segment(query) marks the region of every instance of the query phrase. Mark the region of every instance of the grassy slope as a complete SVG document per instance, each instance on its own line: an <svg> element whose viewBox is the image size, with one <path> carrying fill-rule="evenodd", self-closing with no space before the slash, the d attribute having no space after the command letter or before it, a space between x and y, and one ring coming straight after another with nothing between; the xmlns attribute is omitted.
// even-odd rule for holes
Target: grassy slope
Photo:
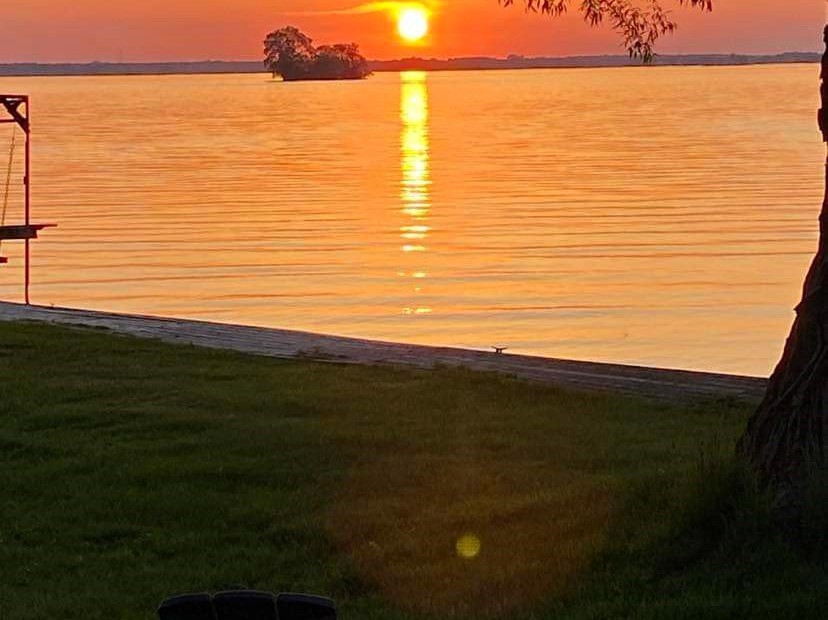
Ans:
<svg viewBox="0 0 828 620"><path fill-rule="evenodd" d="M697 473L700 446L731 445L750 407L729 403L674 409L621 398L572 393L493 376L446 369L422 372L279 361L52 327L0 324L0 618L150 618L159 600L173 593L241 587L318 592L338 598L344 618L408 618L437 615L561 618L740 618L821 617L828 587L825 570L766 537L740 503L730 512L722 505L741 492L730 470L712 465ZM481 541L479 555L462 559L455 543L465 535Z"/></svg>

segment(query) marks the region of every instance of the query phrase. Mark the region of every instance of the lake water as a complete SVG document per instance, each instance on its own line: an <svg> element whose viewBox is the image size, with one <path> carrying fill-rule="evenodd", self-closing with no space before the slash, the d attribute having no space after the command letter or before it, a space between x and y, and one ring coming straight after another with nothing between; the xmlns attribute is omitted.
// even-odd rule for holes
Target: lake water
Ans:
<svg viewBox="0 0 828 620"><path fill-rule="evenodd" d="M815 125L818 73L816 64L728 68L646 68L380 74L362 82L279 84L262 75L22 78L0 79L0 91L29 93L33 98L33 219L60 223L33 244L34 303L215 320L411 342L485 348L495 344L528 354L765 375L778 359L817 236L825 152ZM3 245L13 264L0 269L0 299L21 299L20 246ZM22 193L13 185L6 223L20 218ZM0 167L4 173L11 127L0 124Z"/></svg>

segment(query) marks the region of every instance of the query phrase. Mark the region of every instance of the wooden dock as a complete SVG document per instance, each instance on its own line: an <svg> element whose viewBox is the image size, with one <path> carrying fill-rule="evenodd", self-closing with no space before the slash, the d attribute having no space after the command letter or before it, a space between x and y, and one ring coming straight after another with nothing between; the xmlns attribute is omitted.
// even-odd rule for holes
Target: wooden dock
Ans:
<svg viewBox="0 0 828 620"><path fill-rule="evenodd" d="M116 333L287 359L307 359L327 362L401 366L430 369L440 366L452 366L506 374L533 381L579 389L632 394L664 401L694 401L727 397L756 402L764 393L767 381L761 378L576 361L454 348L413 345L325 335L306 332L200 321L17 304L0 301L0 321L35 321L66 325L108 329Z"/></svg>

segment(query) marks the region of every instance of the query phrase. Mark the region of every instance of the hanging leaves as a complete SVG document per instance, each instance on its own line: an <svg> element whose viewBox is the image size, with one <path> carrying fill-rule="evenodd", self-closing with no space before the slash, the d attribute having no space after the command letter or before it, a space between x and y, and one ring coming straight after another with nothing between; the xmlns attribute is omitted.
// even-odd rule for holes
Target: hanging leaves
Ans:
<svg viewBox="0 0 828 620"><path fill-rule="evenodd" d="M632 0L581 0L578 10L582 13L585 21L593 27L599 26L606 21L623 39L624 45L631 57L641 58L645 62L652 62L656 44L661 36L674 32L677 26L670 16L670 12L663 7L660 0L646 0L639 2ZM573 0L521 0L527 10L558 16L568 11ZM675 0L680 4L699 8L705 11L711 11L713 7L713 0ZM498 0L505 6L515 5L515 0Z"/></svg>

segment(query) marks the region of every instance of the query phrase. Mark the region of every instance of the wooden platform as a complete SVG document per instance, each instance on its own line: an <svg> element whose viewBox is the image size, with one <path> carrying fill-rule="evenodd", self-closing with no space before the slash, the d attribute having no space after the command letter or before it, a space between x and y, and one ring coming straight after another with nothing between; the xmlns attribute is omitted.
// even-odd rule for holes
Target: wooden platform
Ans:
<svg viewBox="0 0 828 620"><path fill-rule="evenodd" d="M35 224L33 225L24 225L0 226L0 241L5 240L16 240L37 239L39 231L56 225L52 224Z"/></svg>
<svg viewBox="0 0 828 620"><path fill-rule="evenodd" d="M683 402L728 397L757 402L765 392L766 380L760 378L575 361L453 348L412 345L323 335L305 332L188 320L36 306L0 302L0 321L38 321L66 325L105 328L121 334L281 358L375 365L396 365L429 369L442 365L463 367L480 371L493 371L543 383L580 389L632 394L664 401Z"/></svg>

